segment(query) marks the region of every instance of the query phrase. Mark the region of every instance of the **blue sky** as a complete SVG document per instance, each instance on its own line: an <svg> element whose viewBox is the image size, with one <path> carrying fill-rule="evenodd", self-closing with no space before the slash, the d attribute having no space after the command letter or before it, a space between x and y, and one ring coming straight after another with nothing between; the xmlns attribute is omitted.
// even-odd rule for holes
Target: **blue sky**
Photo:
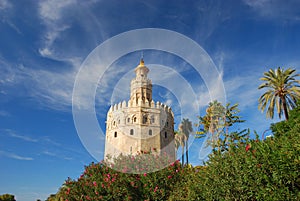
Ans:
<svg viewBox="0 0 300 201"><path fill-rule="evenodd" d="M89 0L91 1L67 0L32 1L0 0L0 164L0 194L9 193L16 195L17 200L27 201L47 198L51 193L55 193L67 177L77 178L83 170L84 166L95 160L82 144L73 121L72 108L72 95L75 79L82 63L98 45L114 36L130 30L146 28L159 28L171 30L184 35L198 43L210 56L222 78L226 94L226 101L240 104L241 114L246 121L240 128L249 128L261 134L273 123L279 119L269 120L257 108L257 99L263 92L256 89L260 83L259 79L266 70L280 66L296 68L300 72L300 2L296 0L282 1L278 0L204 1L114 1ZM139 62L141 52L132 52L114 62L99 81L95 101L97 117L100 127L104 129L105 116L110 104L129 98L129 81L134 76L131 72ZM196 74L192 66L180 58L166 52L145 50L144 57L146 63L170 67L181 75L194 88L200 107L199 111L190 111L190 114L204 114L205 108L210 99L208 90L200 75ZM180 104L188 105L191 97L186 97L185 102L178 101L171 90L154 84L154 99L171 105L176 116L176 126L181 119ZM195 140L190 150L191 161L194 165L201 164L198 151L202 141ZM148 76L154 80L161 76L158 70L153 70ZM180 89L181 84L174 80L171 84ZM172 76L165 72L164 77Z"/></svg>

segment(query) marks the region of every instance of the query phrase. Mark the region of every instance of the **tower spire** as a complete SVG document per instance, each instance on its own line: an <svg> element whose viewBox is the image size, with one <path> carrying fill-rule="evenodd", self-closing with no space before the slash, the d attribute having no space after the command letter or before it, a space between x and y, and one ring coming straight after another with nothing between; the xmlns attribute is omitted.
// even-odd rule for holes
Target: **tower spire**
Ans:
<svg viewBox="0 0 300 201"><path fill-rule="evenodd" d="M144 61L143 57L144 57L143 51L141 52L141 56L140 65L144 66L142 65L144 65Z"/></svg>
<svg viewBox="0 0 300 201"><path fill-rule="evenodd" d="M147 75L149 71L149 69L145 66L143 58L142 57L139 64L135 69L136 76L131 82L131 98L132 102L137 102L138 100L139 99L143 101L149 100L147 101L150 102L152 101L152 85L151 80L147 78Z"/></svg>

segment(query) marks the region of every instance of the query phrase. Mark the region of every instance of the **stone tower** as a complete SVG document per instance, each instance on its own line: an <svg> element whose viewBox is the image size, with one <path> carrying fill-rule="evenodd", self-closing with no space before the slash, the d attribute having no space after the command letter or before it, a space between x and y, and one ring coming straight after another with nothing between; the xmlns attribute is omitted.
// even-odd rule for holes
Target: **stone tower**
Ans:
<svg viewBox="0 0 300 201"><path fill-rule="evenodd" d="M130 100L128 102L124 101L111 106L107 114L106 129L105 157L109 155L113 157L116 157L121 154L136 154L142 151L145 151L160 155L167 153L171 160L175 159L174 132L174 115L170 107L159 102L155 103L152 97L152 81L147 77L149 70L145 65L143 59L141 59L140 64L135 69L136 77L131 82Z"/></svg>

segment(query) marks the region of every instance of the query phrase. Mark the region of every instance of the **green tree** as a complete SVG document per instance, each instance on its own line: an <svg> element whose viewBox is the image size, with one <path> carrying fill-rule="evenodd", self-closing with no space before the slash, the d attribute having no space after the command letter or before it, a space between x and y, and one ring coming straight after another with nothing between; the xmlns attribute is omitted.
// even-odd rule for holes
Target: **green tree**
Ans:
<svg viewBox="0 0 300 201"><path fill-rule="evenodd" d="M219 101L214 101L209 103L209 105L206 110L206 114L203 117L199 116L199 122L198 126L200 131L196 132L196 136L200 138L204 137L208 135L210 136L208 141L208 145L212 146L213 150L217 148L220 152L225 150L229 147L229 143L233 143L236 141L240 141L246 137L249 133L249 131L245 130L238 132L237 131L233 132L229 132L229 128L236 124L236 123L240 123L244 122L238 114L240 111L238 108L238 104L230 105L230 103L227 103L225 108Z"/></svg>
<svg viewBox="0 0 300 201"><path fill-rule="evenodd" d="M280 119L283 113L284 113L286 121L289 119L289 113L288 115L289 110L295 108L297 99L300 99L300 81L295 78L300 75L300 74L295 74L296 70L289 68L285 70L279 67L275 70L271 69L267 72L264 73L264 77L260 78L260 80L265 81L257 88L260 89L267 88L267 90L259 99L259 104L258 108L263 112L267 108L266 114L267 118L273 118L274 115L275 105Z"/></svg>
<svg viewBox="0 0 300 201"><path fill-rule="evenodd" d="M4 195L0 195L0 201L16 201L14 195L8 194L2 194Z"/></svg>
<svg viewBox="0 0 300 201"><path fill-rule="evenodd" d="M193 132L192 123L192 122L188 120L190 119L183 119L180 125L179 124L179 129L182 134L184 135L185 145L186 160L186 164L190 163L188 161L188 143L189 137L191 132Z"/></svg>
<svg viewBox="0 0 300 201"><path fill-rule="evenodd" d="M258 134L255 139L247 139L236 144L229 151L222 153L218 152L214 152L206 163L207 167L203 173L201 181L202 196L207 200L300 200L300 161L299 157L300 153L300 145L299 147L300 134L300 106L290 111L290 117L288 121L283 121L272 125L272 130L276 136L260 141Z"/></svg>
<svg viewBox="0 0 300 201"><path fill-rule="evenodd" d="M296 134L298 133L299 135L300 127L300 101L298 101L297 106L297 107L290 111L289 118L289 120L287 121L282 121L275 124L271 124L271 127L270 127L275 137L279 137L279 136L283 135L288 132L292 132Z"/></svg>

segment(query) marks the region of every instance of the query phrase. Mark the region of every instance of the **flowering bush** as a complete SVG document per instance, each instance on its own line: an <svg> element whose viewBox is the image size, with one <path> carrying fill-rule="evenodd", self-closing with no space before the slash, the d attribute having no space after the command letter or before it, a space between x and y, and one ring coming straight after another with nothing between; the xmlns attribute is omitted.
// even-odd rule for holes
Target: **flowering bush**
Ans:
<svg viewBox="0 0 300 201"><path fill-rule="evenodd" d="M97 164L93 163L86 167L84 172L76 181L69 178L61 188L59 194L61 199L70 201L73 200L118 200L167 200L174 189L174 187L180 183L181 179L184 175L184 170L179 162L180 161L175 161L165 168L159 171L155 172L151 168L151 166L147 167L141 162L141 168L147 168L151 171L138 174L133 174L125 173L128 171L120 172L112 168L113 164L118 165L122 164L130 158L134 160L141 161L144 159L145 155L138 155L136 156L121 156L115 159L115 163L102 162ZM157 162L151 161L155 164Z"/></svg>

